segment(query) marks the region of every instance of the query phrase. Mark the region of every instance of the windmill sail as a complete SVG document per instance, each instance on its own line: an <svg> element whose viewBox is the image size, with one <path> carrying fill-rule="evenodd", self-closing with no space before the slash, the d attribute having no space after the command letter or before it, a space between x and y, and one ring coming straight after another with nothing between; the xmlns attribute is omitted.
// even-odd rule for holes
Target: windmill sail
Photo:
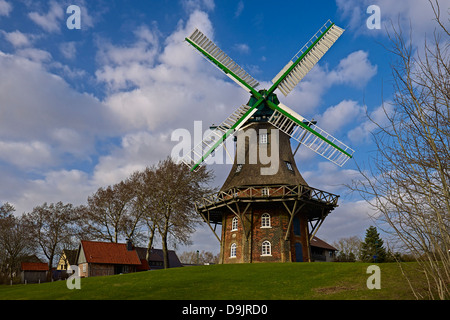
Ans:
<svg viewBox="0 0 450 320"><path fill-rule="evenodd" d="M303 145L337 165L342 167L348 159L352 158L354 151L349 147L322 129L298 114L294 111L281 103L278 106L269 102L269 106L274 109L274 112L268 121L270 123Z"/></svg>
<svg viewBox="0 0 450 320"><path fill-rule="evenodd" d="M186 164L192 171L197 171L208 157L210 156L213 151L223 145L227 138L242 127L245 123L257 110L256 106L251 107L247 105L244 105L239 108L211 132L208 136L203 139L201 143L194 147L191 152L182 159L182 162Z"/></svg>
<svg viewBox="0 0 450 320"><path fill-rule="evenodd" d="M241 67L219 48L200 31L197 28L190 36L186 38L186 41L199 51L210 61L223 71L234 81L248 92L253 93L255 88L260 84Z"/></svg>
<svg viewBox="0 0 450 320"><path fill-rule="evenodd" d="M304 46L300 50L272 81L273 85L269 92L272 93L277 87L286 97L293 89L306 75L328 50L341 35L345 31L328 20Z"/></svg>

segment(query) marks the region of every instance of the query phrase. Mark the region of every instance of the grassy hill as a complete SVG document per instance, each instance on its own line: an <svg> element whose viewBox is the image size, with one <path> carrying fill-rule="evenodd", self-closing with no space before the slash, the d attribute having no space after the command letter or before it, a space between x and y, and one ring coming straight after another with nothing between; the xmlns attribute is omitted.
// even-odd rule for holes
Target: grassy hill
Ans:
<svg viewBox="0 0 450 320"><path fill-rule="evenodd" d="M128 299L179 300L275 300L330 299L370 300L377 299L391 300L404 299L415 299L398 265L394 263L378 264L381 270L381 290L369 290L366 285L367 278L371 275L366 273L369 263L271 263L269 264L247 264L203 266L187 267L112 276L87 278L81 279L81 290L68 290L65 280L49 283L7 286L0 286L0 299L80 300L124 300ZM402 264L410 272L415 272L415 263ZM415 281L422 281L417 276Z"/></svg>

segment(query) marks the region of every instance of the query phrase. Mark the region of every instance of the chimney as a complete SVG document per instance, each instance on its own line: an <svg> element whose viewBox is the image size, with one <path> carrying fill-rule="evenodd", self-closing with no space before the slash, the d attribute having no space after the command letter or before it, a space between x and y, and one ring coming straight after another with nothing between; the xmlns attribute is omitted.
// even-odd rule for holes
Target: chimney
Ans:
<svg viewBox="0 0 450 320"><path fill-rule="evenodd" d="M131 239L126 239L127 243L127 249L128 251L132 251L133 249L133 245Z"/></svg>

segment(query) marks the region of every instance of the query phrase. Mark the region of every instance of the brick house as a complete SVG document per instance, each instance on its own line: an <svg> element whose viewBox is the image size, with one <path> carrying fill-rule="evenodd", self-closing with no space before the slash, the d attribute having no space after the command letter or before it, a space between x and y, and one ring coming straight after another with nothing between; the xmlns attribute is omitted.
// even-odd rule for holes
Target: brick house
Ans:
<svg viewBox="0 0 450 320"><path fill-rule="evenodd" d="M136 272L141 265L142 264L135 249L130 242L126 244L122 243L113 243L93 241L88 241L82 240L79 246L76 260L80 270L80 276L83 277L102 276Z"/></svg>

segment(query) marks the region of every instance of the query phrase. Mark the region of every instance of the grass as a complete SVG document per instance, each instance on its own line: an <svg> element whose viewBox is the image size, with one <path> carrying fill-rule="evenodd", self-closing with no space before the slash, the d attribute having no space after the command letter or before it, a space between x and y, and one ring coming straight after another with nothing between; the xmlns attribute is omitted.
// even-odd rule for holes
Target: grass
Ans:
<svg viewBox="0 0 450 320"><path fill-rule="evenodd" d="M398 265L394 263L378 264L381 270L381 290L369 290L365 284L370 274L365 273L369 263L315 263L280 263L219 265L187 267L111 276L86 278L81 279L81 290L68 290L65 281L37 284L0 286L0 299L25 300L138 300L142 299L151 300L299 300L322 299L371 300L396 300L415 299ZM410 272L414 272L415 263L403 264ZM422 281L419 277L415 277L415 281Z"/></svg>

